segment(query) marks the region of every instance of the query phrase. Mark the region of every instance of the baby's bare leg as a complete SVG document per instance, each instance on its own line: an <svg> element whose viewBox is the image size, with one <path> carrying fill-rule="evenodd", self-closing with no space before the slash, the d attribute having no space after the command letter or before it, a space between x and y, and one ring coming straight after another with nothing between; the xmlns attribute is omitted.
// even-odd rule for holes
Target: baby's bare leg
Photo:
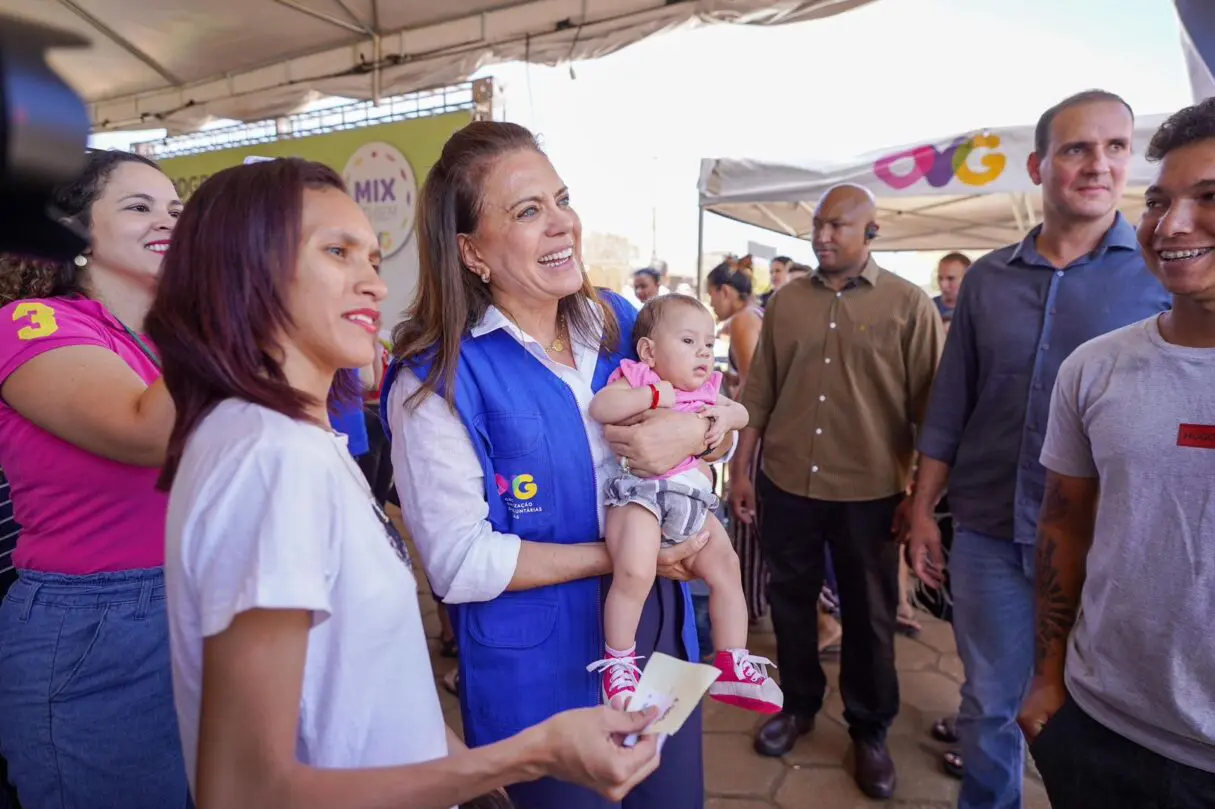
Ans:
<svg viewBox="0 0 1215 809"><path fill-rule="evenodd" d="M655 579L657 557L661 541L661 529L658 521L650 511L639 505L627 504L623 506L609 508L606 518L606 541L613 565L613 578L605 603L604 628L606 645L613 650L625 651L634 647L636 631L644 605Z"/></svg>
<svg viewBox="0 0 1215 809"><path fill-rule="evenodd" d="M714 515L710 514L704 524L710 533L709 542L692 558L691 567L695 574L706 581L710 590L709 608L713 643L716 651L747 648L748 630L747 608L742 586L740 563L723 525Z"/></svg>

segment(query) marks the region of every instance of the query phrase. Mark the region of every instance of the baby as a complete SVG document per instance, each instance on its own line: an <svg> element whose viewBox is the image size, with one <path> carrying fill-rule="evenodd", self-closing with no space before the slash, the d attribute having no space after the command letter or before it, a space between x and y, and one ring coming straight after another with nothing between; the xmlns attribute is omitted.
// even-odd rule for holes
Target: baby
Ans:
<svg viewBox="0 0 1215 809"><path fill-rule="evenodd" d="M746 648L748 622L739 562L722 524L713 513L718 503L704 462L690 456L667 473L651 479L635 477L622 462L620 473L607 483L606 542L615 570L605 606L606 657L587 668L601 673L604 701L623 709L636 691L640 671L636 664L635 636L645 600L653 586L660 547L678 544L708 529L710 540L689 562L690 569L710 587L710 612L716 667L722 673L708 693L720 701L764 713L779 713L784 700L780 687L765 674L768 660L751 656ZM713 370L714 320L700 301L686 295L670 294L651 299L639 313L634 333L640 363L625 359L590 404L590 415L601 424L618 424L651 409L664 408L698 414L706 420L706 441L714 449L728 433L747 426L747 409L720 394L721 374Z"/></svg>

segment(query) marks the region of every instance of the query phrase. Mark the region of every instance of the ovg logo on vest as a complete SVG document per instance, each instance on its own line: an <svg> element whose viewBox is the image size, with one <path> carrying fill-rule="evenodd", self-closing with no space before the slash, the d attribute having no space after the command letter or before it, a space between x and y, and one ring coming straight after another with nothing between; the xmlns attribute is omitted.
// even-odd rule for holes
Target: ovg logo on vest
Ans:
<svg viewBox="0 0 1215 809"><path fill-rule="evenodd" d="M384 142L369 142L361 146L349 159L343 173L349 192L368 217L377 233L384 259L393 255L412 239L418 192L418 183L412 167L404 156L396 147Z"/></svg>
<svg viewBox="0 0 1215 809"><path fill-rule="evenodd" d="M517 518L522 515L538 513L543 510L539 505L531 502L538 493L539 489L533 476L529 474L522 474L514 476L509 481L500 474L495 474L495 481L498 492L512 515Z"/></svg>

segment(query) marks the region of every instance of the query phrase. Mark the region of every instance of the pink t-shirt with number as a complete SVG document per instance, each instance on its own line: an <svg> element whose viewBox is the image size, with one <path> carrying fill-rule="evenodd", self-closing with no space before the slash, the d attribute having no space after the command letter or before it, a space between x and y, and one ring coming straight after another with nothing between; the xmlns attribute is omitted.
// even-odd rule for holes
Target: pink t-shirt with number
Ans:
<svg viewBox="0 0 1215 809"><path fill-rule="evenodd" d="M15 518L23 528L12 560L17 568L76 575L163 566L167 495L154 489L159 470L126 465L94 455L45 431L0 400L0 465L10 482ZM116 353L149 385L159 378L160 371L118 321L102 304L81 298L52 298L17 301L0 309L0 387L22 365L47 351L70 346L98 346Z"/></svg>
<svg viewBox="0 0 1215 809"><path fill-rule="evenodd" d="M722 373L714 372L709 377L706 382L694 391L675 390L676 401L673 409L678 412L697 413L705 407L716 404L722 381ZM608 385L621 379L626 379L632 388L636 388L654 385L663 381L651 367L641 362L624 359L608 379ZM698 466L698 459L690 456L677 466L656 478L667 479Z"/></svg>

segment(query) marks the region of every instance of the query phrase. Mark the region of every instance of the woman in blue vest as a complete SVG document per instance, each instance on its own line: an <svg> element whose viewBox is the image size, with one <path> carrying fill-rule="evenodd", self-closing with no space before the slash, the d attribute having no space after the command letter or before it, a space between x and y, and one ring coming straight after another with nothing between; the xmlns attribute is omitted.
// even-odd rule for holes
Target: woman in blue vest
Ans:
<svg viewBox="0 0 1215 809"><path fill-rule="evenodd" d="M588 416L589 402L624 356L634 355L631 336L636 311L623 297L593 289L580 263L581 225L563 183L527 129L507 123L478 122L453 135L424 185L419 204L420 290L410 313L394 334L396 359L386 378L381 412L392 437L394 470L403 513L432 584L452 611L460 652L460 692L466 742L475 747L503 739L564 709L596 705L601 699L599 679L585 669L602 653L602 599L610 563L603 542L603 482L618 457L627 459L634 474L661 474L686 457L706 452L704 421L669 411L652 411L639 425L601 428ZM698 644L689 594L682 560L703 546L703 539L665 553L637 635L639 655L661 652L695 661ZM660 769L623 801L624 809L701 809L704 803L700 710L664 745ZM614 805L585 790L547 779L509 788L519 809L600 809Z"/></svg>

